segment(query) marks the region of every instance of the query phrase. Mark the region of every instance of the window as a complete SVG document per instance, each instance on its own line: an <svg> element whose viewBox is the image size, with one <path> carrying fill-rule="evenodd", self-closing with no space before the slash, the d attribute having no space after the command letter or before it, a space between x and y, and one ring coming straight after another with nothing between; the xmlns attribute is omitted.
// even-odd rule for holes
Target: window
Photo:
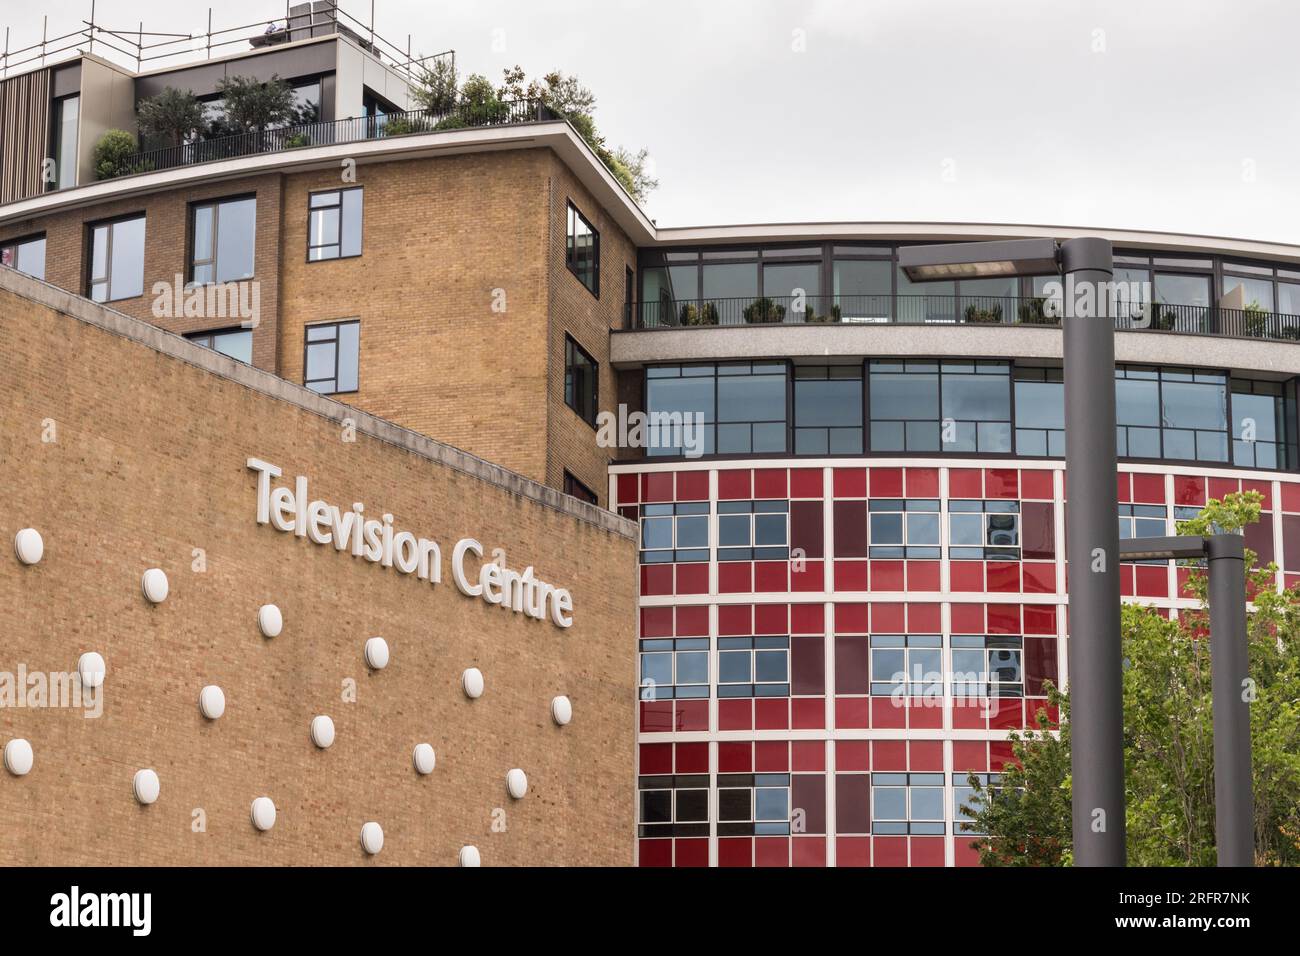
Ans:
<svg viewBox="0 0 1300 956"><path fill-rule="evenodd" d="M564 470L564 493L583 501L593 504L598 504L598 498L596 494L569 472Z"/></svg>
<svg viewBox="0 0 1300 956"><path fill-rule="evenodd" d="M942 635L873 635L869 638L871 675L870 694L876 696L922 697L939 698L943 693Z"/></svg>
<svg viewBox="0 0 1300 956"><path fill-rule="evenodd" d="M360 186L350 188L309 194L309 235L308 260L313 261L360 256L362 246L363 190Z"/></svg>
<svg viewBox="0 0 1300 956"><path fill-rule="evenodd" d="M872 773L871 778L872 802L872 834L942 835L946 832L944 817L944 775L940 773Z"/></svg>
<svg viewBox="0 0 1300 956"><path fill-rule="evenodd" d="M568 335L565 337L566 348L565 403L588 423L594 427L596 423L597 411L598 365L592 357Z"/></svg>
<svg viewBox="0 0 1300 956"><path fill-rule="evenodd" d="M568 222L566 256L566 266L592 294L599 298L599 275L600 241L599 234L570 201L567 206L568 212Z"/></svg>
<svg viewBox="0 0 1300 956"><path fill-rule="evenodd" d="M88 295L95 302L106 302L136 297L144 293L144 251L146 224L143 214L129 218L90 226L90 255Z"/></svg>
<svg viewBox="0 0 1300 956"><path fill-rule="evenodd" d="M191 240L190 261L192 281L200 284L234 281L252 278L254 272L256 216L256 198L248 197L193 205L191 215Z"/></svg>
<svg viewBox="0 0 1300 956"><path fill-rule="evenodd" d="M52 188L61 189L75 186L77 182L79 107L79 95L71 95L56 100L52 103L51 156L55 162L55 177Z"/></svg>
<svg viewBox="0 0 1300 956"><path fill-rule="evenodd" d="M642 837L708 837L709 779L708 774L645 775L639 778L638 835Z"/></svg>
<svg viewBox="0 0 1300 956"><path fill-rule="evenodd" d="M1022 665L1023 641L1022 636L1000 635L951 635L952 675L952 697L969 699L1024 696L1024 681Z"/></svg>
<svg viewBox="0 0 1300 956"><path fill-rule="evenodd" d="M359 320L346 321L307 326L305 332L304 383L310 389L325 394L354 392L358 390L359 368Z"/></svg>
<svg viewBox="0 0 1300 956"><path fill-rule="evenodd" d="M1017 367L1015 371L1015 405L1016 451L1018 455L1042 457L1064 457L1065 451L1063 371L1059 368Z"/></svg>
<svg viewBox="0 0 1300 956"><path fill-rule="evenodd" d="M718 561L753 560L771 560L784 561L789 559L788 516L789 502L784 500L718 501Z"/></svg>
<svg viewBox="0 0 1300 956"><path fill-rule="evenodd" d="M668 639L645 639L640 641L640 699L645 700L682 699L700 699L709 697L709 639L704 637Z"/></svg>
<svg viewBox="0 0 1300 956"><path fill-rule="evenodd" d="M968 500L954 499L949 501L949 558L955 560L1020 560L1020 502L1008 500Z"/></svg>
<svg viewBox="0 0 1300 956"><path fill-rule="evenodd" d="M1119 504L1119 536L1121 540L1145 537L1161 537L1167 534L1166 508L1162 505Z"/></svg>
<svg viewBox="0 0 1300 956"><path fill-rule="evenodd" d="M939 501L931 499L874 499L869 502L869 557L881 559L938 559L940 555L940 528Z"/></svg>
<svg viewBox="0 0 1300 956"><path fill-rule="evenodd" d="M833 312L841 322L864 323L889 322L892 308L891 262L887 259L863 259L841 258L837 255L833 262L832 279L834 298Z"/></svg>
<svg viewBox="0 0 1300 956"><path fill-rule="evenodd" d="M790 641L788 636L761 636L757 637L718 637L719 669L717 694L718 698L757 697L788 697L790 693L789 674L790 667L789 652Z"/></svg>
<svg viewBox="0 0 1300 956"><path fill-rule="evenodd" d="M1009 453L1011 449L1011 412L1010 367L1006 362L983 362L871 361L870 370L871 447L873 451L927 451Z"/></svg>
<svg viewBox="0 0 1300 956"><path fill-rule="evenodd" d="M759 453L784 454L787 450L787 364L783 362L736 362L711 365L654 366L646 370L646 404L650 420L647 430L647 451L652 456L692 454L690 439L695 441L694 453L752 454ZM695 424L703 425L703 437L696 434Z"/></svg>
<svg viewBox="0 0 1300 956"><path fill-rule="evenodd" d="M237 360L248 364L252 363L252 329L235 328L189 334L185 337L195 343L214 350Z"/></svg>
<svg viewBox="0 0 1300 956"><path fill-rule="evenodd" d="M1228 462L1227 381L1224 373L1213 370L1125 366L1116 368L1117 452L1124 457Z"/></svg>
<svg viewBox="0 0 1300 956"><path fill-rule="evenodd" d="M790 774L718 774L718 825L718 836L786 835L790 834Z"/></svg>
<svg viewBox="0 0 1300 956"><path fill-rule="evenodd" d="M645 504L641 510L641 564L700 561L708 561L709 502L690 502L673 504Z"/></svg>
<svg viewBox="0 0 1300 956"><path fill-rule="evenodd" d="M1284 391L1281 383L1253 380L1233 379L1231 383L1233 419L1233 463L1239 466L1274 469L1290 467L1294 460L1289 453L1286 440Z"/></svg>
<svg viewBox="0 0 1300 956"><path fill-rule="evenodd" d="M953 786L953 816L956 832L983 836L983 831L979 830L973 819L961 811L963 807L978 812L983 806L977 807L973 801L974 791L970 784L969 778L972 774L953 773L951 777ZM987 796L992 799L996 799L1004 792L1001 787L1002 775L997 772L987 774L973 774Z"/></svg>
<svg viewBox="0 0 1300 956"><path fill-rule="evenodd" d="M796 454L861 454L863 441L862 374L861 366L797 366L794 370L794 417Z"/></svg>
<svg viewBox="0 0 1300 956"><path fill-rule="evenodd" d="M45 275L45 254L46 242L45 235L41 236L7 241L0 243L0 265L12 268L35 278L43 280Z"/></svg>

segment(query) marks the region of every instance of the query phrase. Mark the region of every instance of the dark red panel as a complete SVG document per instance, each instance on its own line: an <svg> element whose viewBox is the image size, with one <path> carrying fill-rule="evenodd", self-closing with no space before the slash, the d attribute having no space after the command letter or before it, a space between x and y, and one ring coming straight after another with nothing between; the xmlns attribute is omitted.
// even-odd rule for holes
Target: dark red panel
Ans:
<svg viewBox="0 0 1300 956"><path fill-rule="evenodd" d="M754 473L754 499L781 499L789 497L788 490L787 474L785 469L756 469Z"/></svg>
<svg viewBox="0 0 1300 956"><path fill-rule="evenodd" d="M708 709L708 700L685 700L676 702L676 728L677 732L705 731L709 730Z"/></svg>
<svg viewBox="0 0 1300 956"><path fill-rule="evenodd" d="M824 638L820 636L791 637L790 665L791 693L798 696L821 695L825 693L825 667Z"/></svg>
<svg viewBox="0 0 1300 956"><path fill-rule="evenodd" d="M906 702L900 698L891 697L871 697L871 725L873 729L903 729L906 725L907 713Z"/></svg>
<svg viewBox="0 0 1300 956"><path fill-rule="evenodd" d="M837 773L835 778L836 798L836 830L840 833L870 833L870 778L868 774Z"/></svg>
<svg viewBox="0 0 1300 956"><path fill-rule="evenodd" d="M791 568L789 590L803 593L823 591L825 580L824 563L820 560L809 561L800 569Z"/></svg>
<svg viewBox="0 0 1300 956"><path fill-rule="evenodd" d="M619 474L617 482L618 505L638 504L639 500L639 476L635 474Z"/></svg>
<svg viewBox="0 0 1300 956"><path fill-rule="evenodd" d="M858 558L867 556L867 505L865 501L834 501L832 510L834 542L834 556L844 558Z"/></svg>
<svg viewBox="0 0 1300 956"><path fill-rule="evenodd" d="M1021 473L1021 497L1027 499L1054 500L1054 487L1053 470L1023 469Z"/></svg>
<svg viewBox="0 0 1300 956"><path fill-rule="evenodd" d="M911 498L939 498L939 478L938 469L930 468L907 468L905 474L905 481L906 497Z"/></svg>
<svg viewBox="0 0 1300 956"><path fill-rule="evenodd" d="M751 472L747 469L726 469L718 471L719 498L725 500L740 500L752 498Z"/></svg>
<svg viewBox="0 0 1300 956"><path fill-rule="evenodd" d="M825 630L825 612L823 604L816 603L814 604L796 604L791 606L791 632L799 634L822 634Z"/></svg>
<svg viewBox="0 0 1300 956"><path fill-rule="evenodd" d="M1015 469L985 469L985 498L1020 498L1019 479L1019 472Z"/></svg>
<svg viewBox="0 0 1300 956"><path fill-rule="evenodd" d="M674 709L672 701L640 701L641 721L641 731L646 733L669 732L673 730Z"/></svg>
<svg viewBox="0 0 1300 956"><path fill-rule="evenodd" d="M753 730L752 699L723 699L718 701L718 725L720 731L739 730Z"/></svg>
<svg viewBox="0 0 1300 956"><path fill-rule="evenodd" d="M1205 478L1197 476L1174 475L1174 505L1199 506L1204 504L1206 500L1205 491Z"/></svg>
<svg viewBox="0 0 1300 956"><path fill-rule="evenodd" d="M865 740L857 741L842 740L834 742L836 767L837 771L870 771L870 742Z"/></svg>
<svg viewBox="0 0 1300 956"><path fill-rule="evenodd" d="M823 505L821 501L796 501L790 503L790 544L792 549L801 549L805 559L823 558L824 554L823 547L824 532Z"/></svg>
<svg viewBox="0 0 1300 956"><path fill-rule="evenodd" d="M1021 634L1020 604L988 604L987 609L987 625L989 634Z"/></svg>
<svg viewBox="0 0 1300 956"><path fill-rule="evenodd" d="M789 699L784 698L759 698L754 700L754 729L759 730L788 730L790 726L789 709Z"/></svg>
<svg viewBox="0 0 1300 956"><path fill-rule="evenodd" d="M759 741L754 744L754 773L781 773L788 772L790 768L789 745L788 741Z"/></svg>
<svg viewBox="0 0 1300 956"><path fill-rule="evenodd" d="M789 567L786 562L776 561L754 562L754 583L753 588L755 593L761 593L784 592L789 590ZM721 568L725 565L720 565L720 579L721 577ZM733 590L729 587L725 590Z"/></svg>
<svg viewBox="0 0 1300 956"><path fill-rule="evenodd" d="M1267 511L1272 511L1272 482L1267 480L1262 480L1242 479L1242 491L1258 491L1263 497L1262 510Z"/></svg>
<svg viewBox="0 0 1300 956"><path fill-rule="evenodd" d="M668 502L673 500L674 494L674 474L669 472L642 473L641 498L642 502Z"/></svg>
<svg viewBox="0 0 1300 956"><path fill-rule="evenodd" d="M791 745L792 751L792 770L797 771L820 772L826 769L825 747L821 741L793 741Z"/></svg>
<svg viewBox="0 0 1300 956"><path fill-rule="evenodd" d="M837 592L864 591L868 590L868 569L866 560L854 561L839 560L834 562L833 580L834 588Z"/></svg>
<svg viewBox="0 0 1300 956"><path fill-rule="evenodd" d="M1295 513L1300 512L1300 484L1289 481L1283 481L1280 485L1282 506L1283 511Z"/></svg>
<svg viewBox="0 0 1300 956"><path fill-rule="evenodd" d="M949 473L949 498L980 499L984 497L983 490L983 472L978 469L951 469Z"/></svg>
<svg viewBox="0 0 1300 956"><path fill-rule="evenodd" d="M718 867L752 867L753 838L719 838L718 843Z"/></svg>
<svg viewBox="0 0 1300 956"><path fill-rule="evenodd" d="M638 867L672 867L672 839L643 839L638 841Z"/></svg>
<svg viewBox="0 0 1300 956"><path fill-rule="evenodd" d="M953 741L954 772L960 773L969 772L983 773L988 771L987 743L982 741Z"/></svg>
<svg viewBox="0 0 1300 956"><path fill-rule="evenodd" d="M961 604L953 603L951 607L951 627L952 633L967 634L986 634L984 604Z"/></svg>
<svg viewBox="0 0 1300 956"><path fill-rule="evenodd" d="M752 563L745 561L740 562L719 562L718 567L718 588L720 593L749 593L753 591L752 574Z"/></svg>
<svg viewBox="0 0 1300 956"><path fill-rule="evenodd" d="M640 572L641 587L639 592L644 596L656 596L671 595L673 591L673 565L646 565L641 567Z"/></svg>
<svg viewBox="0 0 1300 956"><path fill-rule="evenodd" d="M669 774L673 773L673 745L666 743L660 744L641 744L639 748L639 774L644 775Z"/></svg>
<svg viewBox="0 0 1300 956"><path fill-rule="evenodd" d="M871 837L862 837L841 837L836 839L836 867L871 867Z"/></svg>
<svg viewBox="0 0 1300 956"><path fill-rule="evenodd" d="M1056 621L1056 605L1023 605L1023 629L1025 634L1046 635L1055 636L1057 632Z"/></svg>
<svg viewBox="0 0 1300 956"><path fill-rule="evenodd" d="M753 607L753 625L755 634L766 635L784 635L789 633L789 607L785 604L760 604Z"/></svg>
<svg viewBox="0 0 1300 956"><path fill-rule="evenodd" d="M792 698L791 703L791 725L793 729L825 729L825 703L823 697L808 697L806 698Z"/></svg>
<svg viewBox="0 0 1300 956"><path fill-rule="evenodd" d="M1236 493L1240 490L1240 483L1238 479L1209 478L1208 497L1214 499L1221 501L1226 495Z"/></svg>
<svg viewBox="0 0 1300 956"><path fill-rule="evenodd" d="M836 498L866 498L866 468L835 468L833 472L833 491Z"/></svg>
<svg viewBox="0 0 1300 956"><path fill-rule="evenodd" d="M864 634L869 631L868 617L869 605L858 603L834 604L834 625L836 633L857 633Z"/></svg>
<svg viewBox="0 0 1300 956"><path fill-rule="evenodd" d="M906 867L908 863L907 846L908 842L906 837L875 837L873 841L873 867Z"/></svg>
<svg viewBox="0 0 1300 956"><path fill-rule="evenodd" d="M686 563L676 565L676 582L675 593L680 595L697 594L707 594L709 589L709 567L707 563Z"/></svg>
<svg viewBox="0 0 1300 956"><path fill-rule="evenodd" d="M673 636L673 607L668 607L641 608L641 638L668 637Z"/></svg>
<svg viewBox="0 0 1300 956"><path fill-rule="evenodd" d="M866 636L850 637L840 636L835 638L835 693L840 694L867 694L869 689L869 645Z"/></svg>
<svg viewBox="0 0 1300 956"><path fill-rule="evenodd" d="M686 471L677 473L676 480L676 496L678 501L696 501L709 499L709 471Z"/></svg>
<svg viewBox="0 0 1300 956"><path fill-rule="evenodd" d="M790 498L815 498L820 499L824 497L824 484L823 473L821 469L791 469L790 474Z"/></svg>
<svg viewBox="0 0 1300 956"><path fill-rule="evenodd" d="M708 744L703 742L693 742L675 744L675 772L680 774L701 773L708 773Z"/></svg>
<svg viewBox="0 0 1300 956"><path fill-rule="evenodd" d="M675 866L679 868L700 868L708 866L708 839L677 839L675 843Z"/></svg>
<svg viewBox="0 0 1300 956"><path fill-rule="evenodd" d="M903 470L899 468L870 468L869 475L870 498L904 498L903 487Z"/></svg>
<svg viewBox="0 0 1300 956"><path fill-rule="evenodd" d="M837 697L835 701L835 724L838 729L867 729L870 725L870 699L865 697Z"/></svg>
<svg viewBox="0 0 1300 956"><path fill-rule="evenodd" d="M676 608L676 636L707 636L709 625L709 610L707 606L684 606Z"/></svg>
<svg viewBox="0 0 1300 956"><path fill-rule="evenodd" d="M872 772L887 771L907 771L907 742L903 740L874 740L872 744Z"/></svg>
<svg viewBox="0 0 1300 956"><path fill-rule="evenodd" d="M1161 474L1133 474L1132 478L1133 486L1133 502L1150 503L1165 504L1165 476Z"/></svg>
<svg viewBox="0 0 1300 956"><path fill-rule="evenodd" d="M1055 555L1055 538L1054 505L1050 502L1031 502L1023 502L1021 523L1022 535L1022 557L1026 559L1052 559Z"/></svg>
<svg viewBox="0 0 1300 956"><path fill-rule="evenodd" d="M1056 589L1056 573L1054 564L1038 562L1024 562L1022 568L1023 587L1026 593L1054 593Z"/></svg>
<svg viewBox="0 0 1300 956"><path fill-rule="evenodd" d="M1167 567L1163 565L1139 565L1134 568L1136 573L1135 590L1137 596L1146 597L1167 597L1169 588Z"/></svg>
<svg viewBox="0 0 1300 956"><path fill-rule="evenodd" d="M718 743L718 772L723 773L749 773L753 772L752 744L747 742L732 742L724 741Z"/></svg>

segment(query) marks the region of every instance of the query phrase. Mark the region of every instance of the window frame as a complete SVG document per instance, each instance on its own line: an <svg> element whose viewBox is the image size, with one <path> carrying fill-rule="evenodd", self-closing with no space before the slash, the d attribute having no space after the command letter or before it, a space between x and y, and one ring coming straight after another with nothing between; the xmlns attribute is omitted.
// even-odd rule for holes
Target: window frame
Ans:
<svg viewBox="0 0 1300 956"><path fill-rule="evenodd" d="M600 232L578 208L571 199L566 199L566 241L565 254L566 266L583 287L587 289L596 299L600 299ZM576 226L578 219L584 224L592 237L591 251L592 259L592 284L588 285L579 268L579 259Z"/></svg>
<svg viewBox="0 0 1300 956"><path fill-rule="evenodd" d="M359 243L357 253L343 254L342 249L345 226L343 193L355 191L362 192L364 185L353 185L329 189L309 191L307 198L307 230L306 263L313 264L362 257L364 249L364 226L365 216L363 191L361 197L358 230ZM320 209L338 209L338 220L337 233L334 242L313 243L313 213ZM332 205L313 206L313 197L331 195L338 197L336 203ZM335 247L339 253L333 256L312 257L313 250Z"/></svg>
<svg viewBox="0 0 1300 956"><path fill-rule="evenodd" d="M564 493L578 500L595 505L600 504L597 494L572 474L568 469L564 469L563 475L564 485Z"/></svg>
<svg viewBox="0 0 1300 956"><path fill-rule="evenodd" d="M250 344L250 362L244 364L252 364L251 359L253 340L253 329L241 325L202 330L186 333L182 336L187 340L236 361L243 361L216 348L213 340L218 336L240 333L248 333ZM202 341L205 337L208 341Z"/></svg>
<svg viewBox="0 0 1300 956"><path fill-rule="evenodd" d="M592 428L596 429L600 409L599 404L599 382L600 364L572 335L565 332L565 380L564 395L565 405ZM590 418L577 406L578 400L576 384L572 378L572 371L576 366L574 359L578 353L591 365L591 405Z"/></svg>
<svg viewBox="0 0 1300 956"><path fill-rule="evenodd" d="M46 232L41 232L23 235L8 239L0 240L0 257L5 249L12 250L14 264L8 268L44 282L46 253L48 249L48 238ZM22 270L18 266L20 248L37 242L42 243L42 267L40 277Z"/></svg>
<svg viewBox="0 0 1300 956"><path fill-rule="evenodd" d="M360 390L360 318L350 318L305 324L303 334L302 385L319 394L328 396L334 395L357 394ZM349 390L320 391L311 387L312 383L331 381L337 386L339 374L339 359L340 351L338 347L339 340L338 329L348 325L358 325L357 342L357 362L356 387ZM310 346L322 344L327 340L309 340L308 330L324 328L333 327L336 332L332 341L335 347L334 376L331 378L307 379L308 359Z"/></svg>
<svg viewBox="0 0 1300 956"><path fill-rule="evenodd" d="M85 296L95 302L103 304L141 298L145 295L145 246L147 242L147 213L143 210L85 223L85 262L83 287ZM116 226L138 220L144 223L140 255L141 265L140 292L133 295L114 296L112 287L113 253ZM104 278L96 278L94 272L95 248L95 232L101 228L107 228ZM106 289L106 298L96 300L93 287L102 283Z"/></svg>
<svg viewBox="0 0 1300 956"><path fill-rule="evenodd" d="M257 194L254 192L193 201L189 203L187 221L186 275L187 283L197 283L194 270L201 265L212 265L212 279L198 284L206 286L238 282L255 281L257 274ZM220 234L220 210L222 206L249 200L254 202L252 246L253 254L253 270L249 276L236 279L221 279L218 275L218 253ZM201 261L196 260L197 220L198 211L206 207L212 207L211 250L210 258Z"/></svg>

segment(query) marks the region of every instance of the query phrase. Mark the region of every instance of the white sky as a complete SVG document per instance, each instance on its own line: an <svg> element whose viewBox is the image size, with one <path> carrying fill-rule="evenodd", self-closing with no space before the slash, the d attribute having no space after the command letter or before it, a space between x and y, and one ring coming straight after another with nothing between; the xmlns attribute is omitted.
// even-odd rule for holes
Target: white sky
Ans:
<svg viewBox="0 0 1300 956"><path fill-rule="evenodd" d="M534 75L554 68L576 74L597 96L596 121L611 144L648 148L661 184L646 206L661 226L860 220L980 221L1141 228L1300 243L1300 4L1287 0L541 0L375 0L377 32L426 54L454 47L462 73L482 72L497 82L502 68L517 63ZM164 32L203 32L208 6L189 0L97 0L96 19L117 29L137 24ZM67 32L89 15L90 0L45 0L25 7L7 0L1 22L12 27L11 48L39 40L42 14L49 12L51 34ZM224 0L212 14L217 28L283 15L277 0ZM369 19L370 0L341 0L340 7L364 22Z"/></svg>

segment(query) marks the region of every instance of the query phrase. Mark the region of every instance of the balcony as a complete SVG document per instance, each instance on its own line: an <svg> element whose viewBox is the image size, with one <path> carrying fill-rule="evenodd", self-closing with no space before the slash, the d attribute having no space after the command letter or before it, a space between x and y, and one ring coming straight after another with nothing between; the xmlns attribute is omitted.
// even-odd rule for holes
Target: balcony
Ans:
<svg viewBox="0 0 1300 956"><path fill-rule="evenodd" d="M666 299L629 304L626 319L627 329L648 330L736 326L850 324L1060 326L1061 301L1042 297L1010 297L876 294L868 295L739 297L683 300ZM1164 332L1300 342L1300 316L1247 309L1231 309L1214 306L1117 302L1112 305L1116 330Z"/></svg>
<svg viewBox="0 0 1300 956"><path fill-rule="evenodd" d="M200 140L180 145L143 151L129 156L124 164L133 175L269 153L275 153L310 147L343 144L430 132L553 121L561 118L539 100L514 100L484 105L464 104L439 112L420 110L293 125Z"/></svg>

